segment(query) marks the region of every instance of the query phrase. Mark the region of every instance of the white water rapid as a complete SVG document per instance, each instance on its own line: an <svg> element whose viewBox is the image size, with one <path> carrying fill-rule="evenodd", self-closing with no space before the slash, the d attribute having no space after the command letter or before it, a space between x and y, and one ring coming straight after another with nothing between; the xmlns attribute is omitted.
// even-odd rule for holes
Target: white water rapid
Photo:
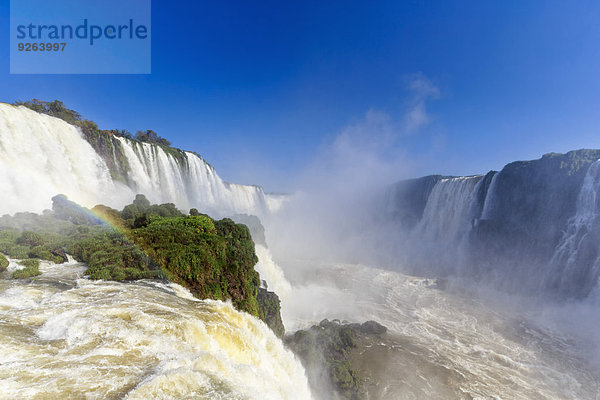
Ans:
<svg viewBox="0 0 600 400"><path fill-rule="evenodd" d="M291 399L305 400L311 398L302 366L265 324L246 314L235 311L231 305L216 301L199 301L179 285L152 282L122 283L85 280L80 277L85 267L74 262L59 265L43 262L40 269L44 273L35 281L0 279L0 399L61 398L111 399L245 399L268 400Z"/></svg>

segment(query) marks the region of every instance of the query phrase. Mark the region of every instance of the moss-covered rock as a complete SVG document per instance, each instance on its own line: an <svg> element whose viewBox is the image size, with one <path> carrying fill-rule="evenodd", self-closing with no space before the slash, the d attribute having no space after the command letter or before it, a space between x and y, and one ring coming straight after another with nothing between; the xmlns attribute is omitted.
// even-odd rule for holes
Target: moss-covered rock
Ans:
<svg viewBox="0 0 600 400"><path fill-rule="evenodd" d="M248 228L227 219L216 221L204 216L187 216L183 217L157 218L147 225L130 231L131 239L141 248L159 265L169 280L185 286L198 298L209 298L219 300L231 300L236 308L258 316L257 294L259 285L259 274L253 269L257 261L252 240Z"/></svg>
<svg viewBox="0 0 600 400"><path fill-rule="evenodd" d="M286 332L281 318L280 309L280 298L273 292L271 292L264 288L259 288L257 296L258 306L258 317L270 327L278 337L282 338Z"/></svg>
<svg viewBox="0 0 600 400"><path fill-rule="evenodd" d="M360 337L368 335L381 335L388 329L374 321L369 321L363 324L343 324L336 320L332 322L326 319L307 330L300 330L291 335L285 337L285 342L301 360L307 372L309 382L315 393L321 391L325 388L329 388L343 399L359 400L365 398L366 394L364 386L364 380L350 363L350 353L356 346L357 341Z"/></svg>

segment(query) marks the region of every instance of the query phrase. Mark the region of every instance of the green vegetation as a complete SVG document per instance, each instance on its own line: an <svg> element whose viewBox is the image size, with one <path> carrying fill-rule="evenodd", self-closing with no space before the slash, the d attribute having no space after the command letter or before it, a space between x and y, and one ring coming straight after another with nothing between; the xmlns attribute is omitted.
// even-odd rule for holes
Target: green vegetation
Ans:
<svg viewBox="0 0 600 400"><path fill-rule="evenodd" d="M159 144L168 147L172 144L168 140L159 136L155 131L151 130L147 130L145 131L138 131L136 134L136 139L143 142Z"/></svg>
<svg viewBox="0 0 600 400"><path fill-rule="evenodd" d="M6 270L9 264L9 262L6 257L2 254L0 252L0 272L2 272Z"/></svg>
<svg viewBox="0 0 600 400"><path fill-rule="evenodd" d="M23 279L32 277L40 275L41 273L39 270L40 261L37 259L27 259L19 261L19 264L25 267L24 269L17 270L12 273L11 278L16 279Z"/></svg>
<svg viewBox="0 0 600 400"><path fill-rule="evenodd" d="M285 333L285 329L280 314L280 298L273 292L268 291L264 288L259 288L257 299L259 307L258 317L266 323L274 332L278 337L282 338Z"/></svg>
<svg viewBox="0 0 600 400"><path fill-rule="evenodd" d="M279 301L276 295L263 296L259 306L259 275L254 269L257 259L252 238L248 228L229 219L215 220L193 209L193 215L184 215L172 203L153 205L142 195L138 195L133 202L121 211L99 205L88 211L61 195L53 197L53 207L42 215L25 213L0 217L0 252L17 259L37 258L57 262L65 262L67 253L72 255L75 259L88 265L87 275L92 279L124 281L140 279L167 279L188 288L195 296L202 299L231 300L236 308L259 317L272 326L278 334L283 335L283 327L279 313ZM15 277L33 276L35 271L33 267L25 272L19 272Z"/></svg>
<svg viewBox="0 0 600 400"><path fill-rule="evenodd" d="M236 214L232 216L232 219L238 223L246 225L250 229L253 239L256 244L260 244L264 246L267 246L266 242L265 231L264 227L258 217L254 215L242 214Z"/></svg>

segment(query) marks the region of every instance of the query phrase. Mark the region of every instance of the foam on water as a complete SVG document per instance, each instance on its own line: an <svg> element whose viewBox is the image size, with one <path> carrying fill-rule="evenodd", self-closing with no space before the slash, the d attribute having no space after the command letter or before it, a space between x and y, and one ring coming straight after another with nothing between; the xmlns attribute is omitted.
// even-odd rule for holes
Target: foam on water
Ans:
<svg viewBox="0 0 600 400"><path fill-rule="evenodd" d="M156 398L223 399L311 399L303 367L264 323L246 314L238 312L229 304L216 301L200 301L179 285L144 282L127 284L80 279L66 280L82 266L74 263L43 267L44 272L37 281L0 280L0 365L0 398L83 398L94 399L117 398L140 399ZM58 283L55 270L61 267L66 270Z"/></svg>

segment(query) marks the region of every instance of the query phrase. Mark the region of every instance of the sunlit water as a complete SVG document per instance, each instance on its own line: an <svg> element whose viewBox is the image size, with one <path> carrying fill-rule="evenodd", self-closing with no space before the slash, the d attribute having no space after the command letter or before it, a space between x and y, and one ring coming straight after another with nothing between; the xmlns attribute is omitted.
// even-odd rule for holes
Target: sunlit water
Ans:
<svg viewBox="0 0 600 400"><path fill-rule="evenodd" d="M112 140L113 146L120 145L123 152L123 161L116 153L99 155L85 139L79 128L69 124L60 119L37 113L23 106L16 107L0 102L0 185L5 193L12 193L0 202L0 214L28 211L40 212L51 207L51 197L61 193L80 204L90 208L99 203L119 208L129 203L137 193L143 193L154 203L172 202L183 210L195 207L213 215L229 215L235 213L248 213L259 215L278 209L286 199L281 196L272 196L264 193L263 189L257 186L231 184L223 181L212 167L195 153L183 152L178 160L159 146L116 137ZM126 184L113 180L106 161L111 158L115 165L126 164L129 168L124 172Z"/></svg>
<svg viewBox="0 0 600 400"><path fill-rule="evenodd" d="M302 366L265 325L221 302L196 300L181 286L148 281L133 283L94 282L81 278L84 267L73 261L60 265L42 262L43 275L33 281L0 279L0 399L54 399L58 398L127 399L310 399L310 394ZM310 274L300 268L288 273L292 285L284 300L284 317L289 330L305 327L325 317L360 321L375 319L390 328L382 340L373 340L354 357L362 373L370 376L370 399L599 399L600 372L582 358L572 338L535 324L522 317L495 310L464 295L439 288L435 280L417 278L363 266L312 264Z"/></svg>
<svg viewBox="0 0 600 400"><path fill-rule="evenodd" d="M0 399L58 399L62 398L107 399L309 399L310 395L303 368L294 356L262 322L221 302L195 300L187 290L177 285L151 282L124 283L93 281L81 278L84 267L74 262L58 265L42 262L43 275L32 281L0 279Z"/></svg>

